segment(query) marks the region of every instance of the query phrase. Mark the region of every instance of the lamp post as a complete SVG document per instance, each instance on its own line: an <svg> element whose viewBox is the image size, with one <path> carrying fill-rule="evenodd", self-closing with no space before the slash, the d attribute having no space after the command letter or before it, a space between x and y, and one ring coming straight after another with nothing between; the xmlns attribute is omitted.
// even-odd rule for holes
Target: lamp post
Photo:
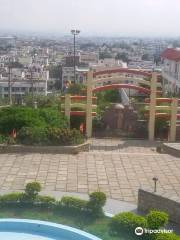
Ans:
<svg viewBox="0 0 180 240"><path fill-rule="evenodd" d="M72 32L71 33L74 37L74 84L76 81L76 37L80 32L80 30L74 29L70 31Z"/></svg>
<svg viewBox="0 0 180 240"><path fill-rule="evenodd" d="M154 182L154 192L158 191L157 190L157 185L158 179L159 178L155 177L152 179Z"/></svg>

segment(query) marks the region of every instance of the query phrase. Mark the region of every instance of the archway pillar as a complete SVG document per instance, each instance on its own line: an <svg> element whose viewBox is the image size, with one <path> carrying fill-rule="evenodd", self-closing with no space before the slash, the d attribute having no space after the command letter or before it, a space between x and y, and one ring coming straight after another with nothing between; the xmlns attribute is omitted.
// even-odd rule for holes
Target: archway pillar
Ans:
<svg viewBox="0 0 180 240"><path fill-rule="evenodd" d="M172 142L176 141L176 123L177 119L178 105L178 100L177 98L173 98L172 100L171 107L171 113L170 126L170 130L169 141L173 141Z"/></svg>
<svg viewBox="0 0 180 240"><path fill-rule="evenodd" d="M86 113L86 135L88 138L92 137L92 90L93 74L93 70L91 70L88 72L87 79L87 96Z"/></svg>
<svg viewBox="0 0 180 240"><path fill-rule="evenodd" d="M149 116L149 124L148 128L149 138L150 141L153 141L155 136L155 122L156 106L156 102L157 86L157 73L152 73L151 84L151 90L150 99Z"/></svg>
<svg viewBox="0 0 180 240"><path fill-rule="evenodd" d="M69 122L70 125L70 118L71 104L71 98L70 94L66 94L65 97L65 115L67 118Z"/></svg>

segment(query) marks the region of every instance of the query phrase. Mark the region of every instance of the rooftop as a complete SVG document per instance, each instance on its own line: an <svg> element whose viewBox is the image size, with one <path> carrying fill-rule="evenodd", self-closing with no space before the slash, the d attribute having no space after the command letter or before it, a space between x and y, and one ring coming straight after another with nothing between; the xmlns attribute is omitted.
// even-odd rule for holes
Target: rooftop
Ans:
<svg viewBox="0 0 180 240"><path fill-rule="evenodd" d="M175 61L180 61L180 49L171 48L167 48L162 54L161 57L164 58Z"/></svg>

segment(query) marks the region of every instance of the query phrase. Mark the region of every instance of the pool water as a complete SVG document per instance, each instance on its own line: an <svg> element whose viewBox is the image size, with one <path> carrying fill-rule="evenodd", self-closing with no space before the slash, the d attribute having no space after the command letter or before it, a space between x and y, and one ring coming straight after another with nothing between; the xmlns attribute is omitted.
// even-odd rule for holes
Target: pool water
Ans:
<svg viewBox="0 0 180 240"><path fill-rule="evenodd" d="M81 231L77 229L62 225L49 222L33 220L21 219L0 219L0 240L54 240L102 240L88 233Z"/></svg>
<svg viewBox="0 0 180 240"><path fill-rule="evenodd" d="M37 235L24 233L8 232L0 232L0 239L9 240L54 240L53 238L45 237ZM60 238L62 239L60 240L66 240L64 239Z"/></svg>

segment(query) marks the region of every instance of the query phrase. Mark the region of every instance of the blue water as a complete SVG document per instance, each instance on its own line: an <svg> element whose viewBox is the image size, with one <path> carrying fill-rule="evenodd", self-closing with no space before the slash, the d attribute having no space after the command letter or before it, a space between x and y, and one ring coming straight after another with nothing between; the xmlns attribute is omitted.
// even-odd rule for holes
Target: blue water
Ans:
<svg viewBox="0 0 180 240"><path fill-rule="evenodd" d="M54 238L45 237L37 235L24 233L8 232L0 232L0 239L7 240L54 240ZM61 237L61 240L65 240L66 239L62 239ZM60 240L60 237L59 239Z"/></svg>
<svg viewBox="0 0 180 240"><path fill-rule="evenodd" d="M22 219L0 219L0 240L102 240L92 235L74 228L58 224L48 222L32 220Z"/></svg>

